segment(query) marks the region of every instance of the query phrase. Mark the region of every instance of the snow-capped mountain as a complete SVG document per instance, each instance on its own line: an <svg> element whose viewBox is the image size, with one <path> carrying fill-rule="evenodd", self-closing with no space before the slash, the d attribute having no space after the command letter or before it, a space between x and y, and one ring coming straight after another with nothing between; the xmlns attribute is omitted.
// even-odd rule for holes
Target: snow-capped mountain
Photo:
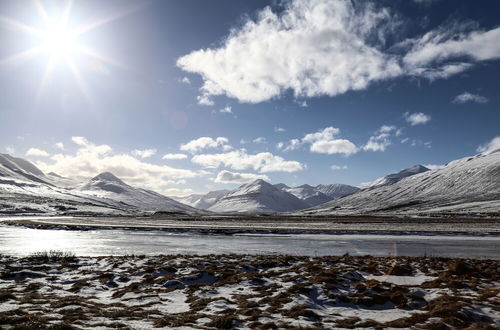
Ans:
<svg viewBox="0 0 500 330"><path fill-rule="evenodd" d="M21 158L14 157L7 154L0 154L0 180L5 180L10 179L19 180L19 182L29 182L46 184L50 184L48 179L45 177L44 173L40 170L34 165L28 161Z"/></svg>
<svg viewBox="0 0 500 330"><path fill-rule="evenodd" d="M152 191L140 188L133 187L127 184L109 172L104 172L91 179L87 184L80 188L81 193L91 196L101 198L107 198L136 207L143 210L154 211L185 211L196 212L194 208Z"/></svg>
<svg viewBox="0 0 500 330"><path fill-rule="evenodd" d="M332 200L333 199L318 190L314 187L307 184L291 188L283 188L282 190L290 193L307 203L310 207L322 204Z"/></svg>
<svg viewBox="0 0 500 330"><path fill-rule="evenodd" d="M404 178L417 174L429 171L429 169L421 165L417 165L404 169L396 173L393 173L378 179L369 184L368 187L375 187L385 185L389 185L399 181Z"/></svg>
<svg viewBox="0 0 500 330"><path fill-rule="evenodd" d="M268 213L292 211L309 207L309 205L295 196L285 191L279 189L264 180L259 179L251 183L245 184L241 186L237 189L230 192L209 208L208 210L215 212L240 213Z"/></svg>
<svg viewBox="0 0 500 330"><path fill-rule="evenodd" d="M281 183L274 186L281 190L288 192L292 194L298 198L306 202L310 207L319 205L330 201L353 193L359 190L359 188L347 185L341 184L331 184L327 185L321 184L315 187L306 184L299 186L291 188L286 185Z"/></svg>
<svg viewBox="0 0 500 330"><path fill-rule="evenodd" d="M194 194L182 197L174 197L174 199L184 204L200 209L207 209L213 205L231 191L230 190L223 190L212 191L205 194Z"/></svg>
<svg viewBox="0 0 500 330"><path fill-rule="evenodd" d="M352 214L367 213L390 214L443 214L450 213L455 214L483 212L496 214L500 213L500 150L489 153L485 153L452 161L442 168L431 170L423 170L423 167L414 167L420 173L407 176L393 183L369 187L353 194L302 212L309 214Z"/></svg>
<svg viewBox="0 0 500 330"><path fill-rule="evenodd" d="M89 214L108 215L135 214L154 210L181 212L197 212L198 210L151 191L138 188L133 188L109 173L98 176L87 183L82 191L81 185L78 181L63 177L55 173L45 174L32 163L24 159L15 157L5 154L0 154L0 214Z"/></svg>
<svg viewBox="0 0 500 330"><path fill-rule="evenodd" d="M343 197L354 193L360 190L359 188L354 186L343 184L321 184L317 186L316 185L315 189L320 192L328 196L333 199L335 199Z"/></svg>

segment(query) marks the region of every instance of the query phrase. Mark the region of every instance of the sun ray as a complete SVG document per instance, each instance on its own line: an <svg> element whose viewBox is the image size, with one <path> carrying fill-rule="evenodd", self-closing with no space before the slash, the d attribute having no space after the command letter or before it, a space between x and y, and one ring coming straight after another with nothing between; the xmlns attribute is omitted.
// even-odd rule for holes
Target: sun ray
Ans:
<svg viewBox="0 0 500 330"><path fill-rule="evenodd" d="M80 35L110 23L121 18L139 10L142 6L135 5L137 6L132 6L125 9L111 16L105 17L75 29L74 31L75 35L76 36Z"/></svg>
<svg viewBox="0 0 500 330"><path fill-rule="evenodd" d="M40 99L43 92L46 88L52 71L55 64L55 57L51 56L47 65L38 90L36 98L37 102Z"/></svg>
<svg viewBox="0 0 500 330"><path fill-rule="evenodd" d="M73 4L73 0L68 0L65 8L63 14L61 22L62 25L65 26L68 24Z"/></svg>
<svg viewBox="0 0 500 330"><path fill-rule="evenodd" d="M4 16L0 16L0 22L7 26L27 33L33 35L39 36L43 36L43 32L28 25L13 19Z"/></svg>
<svg viewBox="0 0 500 330"><path fill-rule="evenodd" d="M16 63L17 62L29 60L31 58L43 52L43 47L33 47L33 48L17 53L9 57L0 60L0 66L12 65Z"/></svg>
<svg viewBox="0 0 500 330"><path fill-rule="evenodd" d="M91 104L92 98L91 100L90 94L88 90L87 85L83 79L78 69L78 68L71 58L67 57L65 57L66 62L76 81L84 97L89 104Z"/></svg>
<svg viewBox="0 0 500 330"><path fill-rule="evenodd" d="M51 28L53 27L53 22L49 16L45 8L40 1L41 0L34 0L35 5L40 16L43 20L46 25L47 26Z"/></svg>
<svg viewBox="0 0 500 330"><path fill-rule="evenodd" d="M78 44L74 46L79 52L91 57L102 61L120 68L130 70L126 65L117 61L113 59L100 54L94 50L90 48L83 45Z"/></svg>

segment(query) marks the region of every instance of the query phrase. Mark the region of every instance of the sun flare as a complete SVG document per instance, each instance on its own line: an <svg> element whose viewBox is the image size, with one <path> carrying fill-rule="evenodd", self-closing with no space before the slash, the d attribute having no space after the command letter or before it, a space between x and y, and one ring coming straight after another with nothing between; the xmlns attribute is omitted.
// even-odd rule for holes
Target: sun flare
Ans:
<svg viewBox="0 0 500 330"><path fill-rule="evenodd" d="M114 66L125 67L116 61L104 56L94 49L78 41L79 37L88 32L113 21L132 11L129 10L117 13L113 16L107 17L75 26L71 20L73 1L69 0L60 9L59 15L47 11L40 1L35 0L36 15L43 20L43 26L32 26L7 16L0 16L0 25L4 25L11 29L33 36L35 41L33 47L0 60L0 66L10 65L15 63L48 56L48 58L37 95L40 96L42 92L49 84L55 66L64 66L70 71L84 96L89 97L87 88L82 73L83 68L91 69L96 66L88 64L98 62L102 66L106 63ZM91 61L86 61L81 55L88 57Z"/></svg>
<svg viewBox="0 0 500 330"><path fill-rule="evenodd" d="M77 51L77 44L74 35L66 26L61 25L59 26L53 27L46 30L43 34L43 44L42 48L53 56L59 57L64 56L70 56L73 52Z"/></svg>

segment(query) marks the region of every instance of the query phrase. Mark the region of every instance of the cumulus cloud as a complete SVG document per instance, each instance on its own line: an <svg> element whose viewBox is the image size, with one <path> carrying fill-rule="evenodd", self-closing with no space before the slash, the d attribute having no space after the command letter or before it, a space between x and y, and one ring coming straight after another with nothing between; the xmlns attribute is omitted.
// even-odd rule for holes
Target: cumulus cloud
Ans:
<svg viewBox="0 0 500 330"><path fill-rule="evenodd" d="M392 135L400 135L400 130L397 129L397 127L388 125L382 125L375 133L375 135L371 136L368 141L363 147L363 150L368 151L385 151L388 146L391 145L391 139Z"/></svg>
<svg viewBox="0 0 500 330"><path fill-rule="evenodd" d="M371 44L370 39L378 36L372 33L376 27L386 31L393 21L387 9L375 9L373 5L360 5L355 8L351 2L326 0L298 1L287 2L286 9L278 15L269 6L259 12L256 21L248 20L242 27L234 29L220 48L198 50L179 58L176 64L185 71L200 74L204 80L201 98L224 94L242 101L254 103L268 100L289 89L298 97L309 97L321 95L336 95L351 90L364 89L370 82L400 75L402 70L394 56L385 54Z"/></svg>
<svg viewBox="0 0 500 330"><path fill-rule="evenodd" d="M228 144L229 140L225 137L218 137L214 139L210 137L201 137L191 141L187 143L180 146L180 150L187 151L192 153L196 153L208 148L231 148Z"/></svg>
<svg viewBox="0 0 500 330"><path fill-rule="evenodd" d="M358 147L349 140L337 138L337 136L341 131L337 128L331 126L317 131L317 132L305 134L302 139L292 139L286 144L283 143L277 146L284 151L295 150L306 144L310 144L309 150L316 153L337 154L343 154L347 156L358 152Z"/></svg>
<svg viewBox="0 0 500 330"><path fill-rule="evenodd" d="M142 158L148 158L156 154L157 150L155 149L151 149L137 150L137 149L132 151L132 155Z"/></svg>
<svg viewBox="0 0 500 330"><path fill-rule="evenodd" d="M52 156L49 161L39 161L35 164L44 172L54 172L64 176L82 180L86 180L102 172L111 172L128 183L135 186L148 188L156 191L165 193L168 185L173 184L181 184L185 183L185 179L195 177L200 174L190 170L175 168L163 165L158 165L145 162L128 154L114 154L111 147L107 145L96 145L81 137L73 137L72 139L79 147L75 154L57 154Z"/></svg>
<svg viewBox="0 0 500 330"><path fill-rule="evenodd" d="M344 170L348 168L346 165L332 165L331 164L330 169L335 170Z"/></svg>
<svg viewBox="0 0 500 330"><path fill-rule="evenodd" d="M186 159L187 157L187 155L180 153L168 153L163 156L162 159L171 160L177 160Z"/></svg>
<svg viewBox="0 0 500 330"><path fill-rule="evenodd" d="M54 144L54 146L55 148L60 150L64 150L64 144L62 142L58 142Z"/></svg>
<svg viewBox="0 0 500 330"><path fill-rule="evenodd" d="M357 152L358 148L351 141L344 139L334 139L336 140L322 141L318 141L313 143L310 148L310 151L318 153L335 154L339 153L348 156Z"/></svg>
<svg viewBox="0 0 500 330"><path fill-rule="evenodd" d="M500 150L500 136L493 138L491 141L485 144L479 146L476 151L480 153L487 154L489 154L495 151L496 151Z"/></svg>
<svg viewBox="0 0 500 330"><path fill-rule="evenodd" d="M256 154L248 154L244 149L229 152L216 154L200 154L192 157L191 161L196 164L201 165L207 168L215 168L222 166L237 170L252 169L261 173L272 172L296 172L304 169L305 165L297 161L289 161L284 159L269 152L264 152Z"/></svg>
<svg viewBox="0 0 500 330"><path fill-rule="evenodd" d="M415 38L408 38L396 28L405 23L396 11L382 7L377 2L357 2L338 0L294 0L285 3L285 9L279 13L268 6L257 13L255 20L249 19L240 26L234 28L219 47L196 50L178 59L176 64L187 72L200 74L203 80L198 99L200 104L213 104L212 96L225 95L243 102L256 103L277 97L287 90L291 90L297 98L311 97L324 95L333 96L352 90L362 90L374 82L405 76L420 76L431 80L447 78L473 67L476 62L500 58L500 28L485 31L479 30L472 24L448 23Z"/></svg>
<svg viewBox="0 0 500 330"><path fill-rule="evenodd" d="M26 156L46 157L50 156L51 155L47 152L43 150L36 148L29 148L26 153Z"/></svg>
<svg viewBox="0 0 500 330"><path fill-rule="evenodd" d="M477 94L473 94L468 92L464 92L464 93L458 95L453 99L452 103L459 104L467 103L468 102L483 103L487 103L489 102L488 98L485 97Z"/></svg>
<svg viewBox="0 0 500 330"><path fill-rule="evenodd" d="M225 170L218 172L216 178L212 181L219 183L246 183L254 181L258 179L269 181L269 177L267 175L248 173L244 173L232 172Z"/></svg>
<svg viewBox="0 0 500 330"><path fill-rule="evenodd" d="M411 124L411 126L419 125L420 124L424 124L430 121L432 116L422 113L423 112L413 113L406 112L403 114L407 122Z"/></svg>

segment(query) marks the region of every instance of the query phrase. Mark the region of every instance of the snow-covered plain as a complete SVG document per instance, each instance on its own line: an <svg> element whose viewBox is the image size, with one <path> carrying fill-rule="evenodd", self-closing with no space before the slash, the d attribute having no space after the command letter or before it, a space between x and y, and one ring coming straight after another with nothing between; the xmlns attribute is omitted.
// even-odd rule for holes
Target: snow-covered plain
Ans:
<svg viewBox="0 0 500 330"><path fill-rule="evenodd" d="M486 325L499 326L500 314L498 310L499 278L500 262L491 260L459 260L440 258L386 258L342 256L336 257L312 257L238 255L178 256L73 257L55 254L41 255L22 258L0 256L0 317L2 328L8 329L13 327L38 328L127 328L142 329L159 328L202 329L230 328L247 329L336 328L444 328L451 324L456 328L486 329Z"/></svg>

